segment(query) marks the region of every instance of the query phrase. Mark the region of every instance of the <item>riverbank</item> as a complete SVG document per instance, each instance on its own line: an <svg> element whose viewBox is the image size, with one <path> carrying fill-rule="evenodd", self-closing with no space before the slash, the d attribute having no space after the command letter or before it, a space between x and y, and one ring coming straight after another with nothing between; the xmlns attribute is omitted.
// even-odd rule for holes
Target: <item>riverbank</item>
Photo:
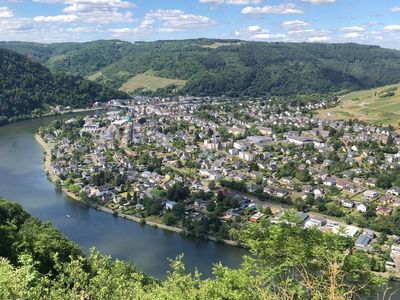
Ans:
<svg viewBox="0 0 400 300"><path fill-rule="evenodd" d="M5 123L1 123L0 126L4 126L17 122L31 120L48 117L64 115L71 114L87 112L94 111L103 110L107 108L83 108L81 109L75 109L59 112L50 112L42 114L39 116L29 116L18 118L11 121L9 120L8 119Z"/></svg>
<svg viewBox="0 0 400 300"><path fill-rule="evenodd" d="M161 223L147 220L143 223L143 219L130 215L125 214L120 212L116 212L109 208L104 206L92 204L82 201L82 199L67 189L63 188L60 190L65 193L69 197L77 201L79 201L91 207L104 212L132 221L165 230L181 234L185 234L185 230L181 228L173 226L169 226ZM59 178L52 170L51 165L52 147L41 138L39 134L36 133L34 136L37 143L43 148L45 156L44 157L44 168L50 180L54 185ZM207 240L216 242L220 242L232 246L241 246L238 242L231 240L221 240L211 236L207 236Z"/></svg>

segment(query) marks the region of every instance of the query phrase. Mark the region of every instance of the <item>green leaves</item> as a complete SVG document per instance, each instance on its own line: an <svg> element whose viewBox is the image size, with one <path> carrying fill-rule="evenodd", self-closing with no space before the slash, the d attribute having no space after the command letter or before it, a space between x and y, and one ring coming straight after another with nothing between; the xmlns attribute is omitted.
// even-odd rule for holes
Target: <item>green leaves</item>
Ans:
<svg viewBox="0 0 400 300"><path fill-rule="evenodd" d="M240 230L231 229L228 234L240 240L250 249L250 256L245 256L242 266L235 270L218 264L213 267L214 278L202 279L198 272L188 273L185 267L182 255L171 261L171 269L166 280L160 282L144 274L128 263L118 260L114 260L93 250L88 257L84 257L78 248L48 224L41 223L24 212L19 205L0 200L0 224L1 236L8 242L0 244L3 250L1 254L12 253L10 259L0 258L0 299L64 299L171 300L211 300L215 299L232 300L331 299L353 299L355 295L363 295L374 291L384 283L383 279L372 274L369 259L364 252L349 252L352 241L344 237L330 233L324 233L315 228L304 229L300 226L286 224L272 225L266 220L256 223L250 223ZM287 221L295 225L295 214L288 211ZM375 268L379 268L379 262L375 262Z"/></svg>

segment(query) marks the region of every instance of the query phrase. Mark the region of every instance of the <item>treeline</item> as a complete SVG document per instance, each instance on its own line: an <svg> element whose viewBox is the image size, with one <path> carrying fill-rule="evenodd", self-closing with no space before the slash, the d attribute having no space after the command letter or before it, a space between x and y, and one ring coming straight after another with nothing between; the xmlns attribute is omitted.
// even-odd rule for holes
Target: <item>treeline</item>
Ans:
<svg viewBox="0 0 400 300"><path fill-rule="evenodd" d="M60 72L52 73L46 68L38 63L32 61L24 56L8 50L0 49L0 123L4 123L15 118L21 118L39 115L48 109L49 105L57 105L70 106L74 108L86 107L97 101L102 102L115 98L124 98L128 96L125 93L119 92L84 79L79 76L66 75Z"/></svg>
<svg viewBox="0 0 400 300"><path fill-rule="evenodd" d="M250 250L252 255L246 258L241 268L234 270L217 264L214 269L214 278L202 279L198 273L188 275L181 258L171 262L172 270L165 281L160 282L142 273L130 264L117 260L113 260L94 251L86 258L76 245L64 237L49 224L40 222L24 211L19 205L0 199L0 299L140 299L149 300L228 299L232 300L261 299L353 299L360 296L378 292L384 281L371 272L369 257L362 251L349 253L345 250L354 245L352 240L341 236L323 232L314 228L305 230L300 226L292 226L287 224L270 225L266 219L257 224L249 224L240 231L241 238ZM296 213L289 211L284 215L290 223L296 223Z"/></svg>
<svg viewBox="0 0 400 300"><path fill-rule="evenodd" d="M247 42L232 40L199 39L193 40L145 42L128 43L114 40L85 43L41 44L14 42L0 43L0 47L4 47L38 59L53 71L64 70L72 74L91 75L91 80L117 88L137 74L152 70L156 75L167 78L189 80L181 91L172 86L161 89L152 94L168 95L176 93L202 96L217 95L240 96L280 96L315 93L328 93L345 90L354 90L400 82L400 52L379 47L354 44L283 43Z"/></svg>

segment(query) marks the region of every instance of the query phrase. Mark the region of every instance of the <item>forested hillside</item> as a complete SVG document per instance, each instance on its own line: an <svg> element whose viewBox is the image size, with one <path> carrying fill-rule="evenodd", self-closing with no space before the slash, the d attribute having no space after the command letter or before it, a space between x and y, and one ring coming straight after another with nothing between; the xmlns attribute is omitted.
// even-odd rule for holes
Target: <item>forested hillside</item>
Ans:
<svg viewBox="0 0 400 300"><path fill-rule="evenodd" d="M214 279L203 279L197 274L188 274L181 259L171 262L172 270L165 281L160 282L144 274L128 263L111 259L95 252L85 258L78 247L64 237L50 225L41 222L27 214L19 205L0 199L0 299L103 299L184 300L195 299L202 300L224 299L235 300L330 299L334 300L353 299L358 296L374 293L380 298L379 289L383 281L369 270L368 258L364 251L346 254L346 249L353 244L352 240L336 235L324 233L315 228L307 229L287 224L271 225L266 221L256 224L250 224L241 230L241 238L253 255L247 258L240 269L234 270L218 265L214 269ZM287 221L296 222L294 213L288 213Z"/></svg>
<svg viewBox="0 0 400 300"><path fill-rule="evenodd" d="M400 51L385 49L379 47L354 44L283 43L247 42L235 40L222 40L198 39L192 40L143 42L130 43L118 41L97 41L88 43L38 44L14 42L2 43L0 45L37 59L42 62L53 71L63 70L73 74L80 74L100 83L110 85L115 88L119 88L135 76L144 73L163 78L188 80L183 88L177 90L172 87L162 87L155 93L159 94L177 92L181 94L208 95L253 96L306 94L311 93L326 93L344 90L355 90L400 82Z"/></svg>
<svg viewBox="0 0 400 300"><path fill-rule="evenodd" d="M45 67L38 63L34 62L22 55L4 49L0 49L0 121L4 122L5 120L30 116L46 109L46 106L57 104L74 107L85 107L97 101L103 102L118 97L126 97L127 95L123 93L86 80L79 76L67 75L60 72L52 73Z"/></svg>
<svg viewBox="0 0 400 300"><path fill-rule="evenodd" d="M131 43L115 40L106 41L100 40L99 41L83 43L62 43L46 44L23 42L0 42L0 48L6 49L17 52L26 56L33 60L43 64L54 72L63 71L75 75L87 76L100 69L116 62L129 53L131 47Z"/></svg>

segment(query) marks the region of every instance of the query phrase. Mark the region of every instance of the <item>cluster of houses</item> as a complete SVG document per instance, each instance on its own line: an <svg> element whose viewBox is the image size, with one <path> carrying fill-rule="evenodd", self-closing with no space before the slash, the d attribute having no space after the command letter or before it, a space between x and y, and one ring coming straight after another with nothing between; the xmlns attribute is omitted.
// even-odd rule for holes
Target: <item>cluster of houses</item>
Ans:
<svg viewBox="0 0 400 300"><path fill-rule="evenodd" d="M385 147L400 148L400 136L395 132L387 128L355 122L323 120L313 116L310 111L328 106L326 102L310 103L304 106L288 106L283 110L271 100L238 101L234 99L210 97L205 98L181 97L172 99L139 96L129 100L113 100L107 105L112 108L103 115L86 117L79 132L81 139L70 140L59 130L45 132L44 138L53 145L52 171L63 179L73 176L75 188L103 201L128 206L122 194L133 190L137 198L157 198L156 190L166 190L177 182L184 182L193 191L209 191L209 183L223 180L242 183L249 194L264 193L282 199L305 200L311 197L318 201L335 201L345 211L365 213L373 202L377 215L388 216L400 205L400 187L394 186L384 189L379 186L377 176L369 176L370 173L389 172L400 166L400 152L383 152L364 145L373 142L380 150ZM245 210L250 208L254 211L247 220L257 222L264 214L256 209L259 203L251 202L227 210L221 218L226 221L238 216L243 217ZM304 227L317 226L324 230L343 232L343 228L336 223L320 217L302 215ZM103 171L124 178L116 186L109 183L96 184L94 178ZM368 249L376 235L364 231L356 240L357 248ZM199 199L195 204L197 214L207 215L207 204ZM361 230L347 224L344 235L354 236ZM163 204L166 210L172 209L176 203L165 198ZM144 205L136 202L135 209L145 210ZM391 252L400 253L400 248ZM305 178L296 175L301 172ZM66 121L73 124L75 119Z"/></svg>

